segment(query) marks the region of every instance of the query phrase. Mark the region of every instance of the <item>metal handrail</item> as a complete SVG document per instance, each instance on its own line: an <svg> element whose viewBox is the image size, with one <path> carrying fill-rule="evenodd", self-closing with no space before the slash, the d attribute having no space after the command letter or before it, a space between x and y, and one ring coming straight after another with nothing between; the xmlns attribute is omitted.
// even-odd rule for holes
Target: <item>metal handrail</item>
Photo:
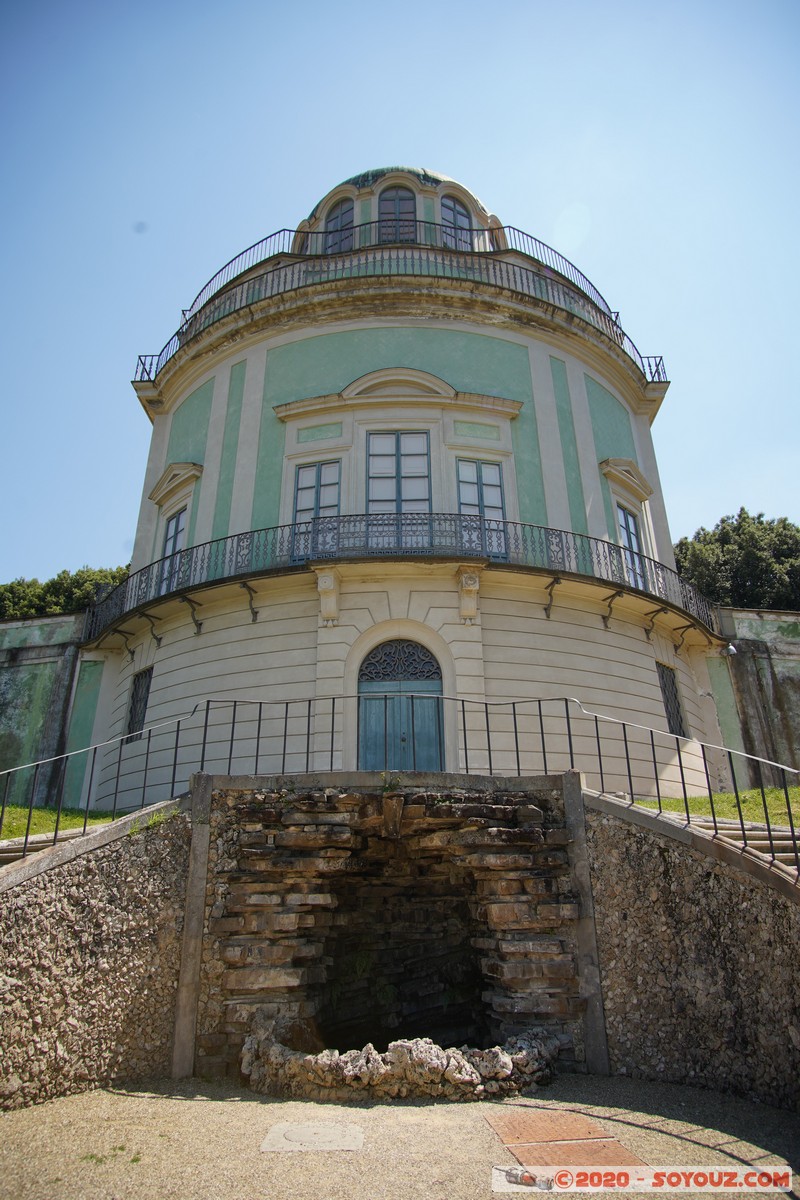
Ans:
<svg viewBox="0 0 800 1200"><path fill-rule="evenodd" d="M480 253L492 253L506 248L519 251L556 271L575 284L603 310L611 315L611 308L598 290L573 263L549 245L513 226L495 227L491 229L461 229L426 221L385 219L381 221L364 223L335 231L302 231L284 228L260 240L232 258L205 284L184 313L184 324L217 292L242 273L252 269L278 254L294 253L313 256L336 253L394 242L411 242L415 244Z"/></svg>
<svg viewBox="0 0 800 1200"><path fill-rule="evenodd" d="M220 320L251 305L311 286L354 278L409 277L461 280L491 285L550 306L587 322L617 345L650 381L666 382L662 358L644 358L604 303L598 304L582 290L570 285L546 266L534 269L495 254L466 253L455 249L409 244L384 245L342 253L313 256L294 255L267 271L247 277L238 284L214 294L190 315L157 355L145 355L138 358L134 382L152 381L180 348Z"/></svg>
<svg viewBox="0 0 800 1200"><path fill-rule="evenodd" d="M226 580L304 569L312 562L331 560L458 558L591 578L665 600L716 632L717 620L714 608L697 590L666 565L605 540L568 531L509 521L496 521L459 514L357 514L317 519L231 535L176 552L135 572L88 610L83 640L91 641L127 614L166 597Z"/></svg>
<svg viewBox="0 0 800 1200"><path fill-rule="evenodd" d="M800 782L799 771L774 761L597 712L570 696L488 701L404 691L402 701L411 708L410 727L413 732L415 701L429 720L434 702L441 730L441 707L451 704L451 724L458 742L458 771L466 775L520 776L580 769L587 783L603 794L619 795L620 784L628 802L656 804L658 817L675 820L677 814L663 803L667 780L683 809L678 818L690 826L700 817L695 800L709 800L714 835L735 840L762 853L765 831L773 864L791 859L800 878L800 841L795 802L789 792ZM291 775L342 769L343 714L350 703L360 724L369 706L395 703L396 692L269 699L211 697L197 702L189 713L67 754L0 772L0 837L10 791L27 791L28 822L21 853L27 853L34 804L49 799L56 812L53 845L57 841L69 766L84 757L83 773L72 776L85 799L84 834L96 792L111 818L177 795L197 770L212 774ZM388 773L444 768L418 763L414 744L410 763L394 762L386 714L369 747ZM764 819L745 818L740 782L743 769L760 798ZM770 816L766 792L772 786L782 794L786 815L778 821ZM732 792L738 816L731 820L718 814L719 792ZM43 790L42 765L60 766ZM32 782L24 782L25 771L32 772Z"/></svg>

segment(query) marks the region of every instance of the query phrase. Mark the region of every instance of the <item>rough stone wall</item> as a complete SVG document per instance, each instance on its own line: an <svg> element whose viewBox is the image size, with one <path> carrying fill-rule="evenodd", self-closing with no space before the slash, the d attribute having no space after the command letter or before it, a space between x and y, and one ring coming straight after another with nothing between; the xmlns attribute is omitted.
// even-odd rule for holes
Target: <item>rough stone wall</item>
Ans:
<svg viewBox="0 0 800 1200"><path fill-rule="evenodd" d="M159 824L126 836L36 876L4 892L0 898L0 1107L14 1108L116 1080L169 1074L188 860L189 826L187 818L177 815Z"/></svg>
<svg viewBox="0 0 800 1200"><path fill-rule="evenodd" d="M558 1031L577 1056L583 1053L580 1037L583 1002L579 994L574 938L578 912L567 854L560 780L545 781L541 795L429 792L386 795L330 788L308 792L230 787L213 790L205 935L198 1007L197 1068L202 1074L239 1074L239 1056L254 1019L281 1018L292 1050L361 1046L368 1035L337 1020L331 1033L330 1008L375 1016L377 1041L391 1027L402 1038L411 1021L439 1036L464 1040L475 1033L456 1025L456 1010L468 1001L464 963L472 961L477 977L471 992L493 1042L542 1024Z"/></svg>
<svg viewBox="0 0 800 1200"><path fill-rule="evenodd" d="M749 875L681 845L598 812L587 812L587 832L609 1053L613 1073L727 1089L777 1105L800 1109L800 906Z"/></svg>

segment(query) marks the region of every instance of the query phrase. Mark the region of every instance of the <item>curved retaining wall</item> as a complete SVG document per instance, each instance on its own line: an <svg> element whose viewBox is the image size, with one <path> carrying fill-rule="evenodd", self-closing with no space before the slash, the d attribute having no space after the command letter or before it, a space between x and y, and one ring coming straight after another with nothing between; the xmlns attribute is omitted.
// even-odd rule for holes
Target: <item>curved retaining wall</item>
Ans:
<svg viewBox="0 0 800 1200"><path fill-rule="evenodd" d="M654 819L635 814L643 824L631 824L631 813L612 801L587 799L586 823L607 1040L611 1073L732 1090L777 1106L800 1109L800 888L778 881L778 889L757 876L765 868L743 869L684 843L685 831L676 826L675 836L654 832Z"/></svg>

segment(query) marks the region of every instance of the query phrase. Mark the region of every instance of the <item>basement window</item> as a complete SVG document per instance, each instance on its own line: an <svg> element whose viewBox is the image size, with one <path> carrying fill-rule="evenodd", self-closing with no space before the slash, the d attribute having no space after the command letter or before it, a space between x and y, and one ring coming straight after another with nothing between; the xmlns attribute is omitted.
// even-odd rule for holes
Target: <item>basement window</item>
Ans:
<svg viewBox="0 0 800 1200"><path fill-rule="evenodd" d="M679 737L687 738L689 735L682 709L675 670L660 662L656 664L663 701L670 733Z"/></svg>

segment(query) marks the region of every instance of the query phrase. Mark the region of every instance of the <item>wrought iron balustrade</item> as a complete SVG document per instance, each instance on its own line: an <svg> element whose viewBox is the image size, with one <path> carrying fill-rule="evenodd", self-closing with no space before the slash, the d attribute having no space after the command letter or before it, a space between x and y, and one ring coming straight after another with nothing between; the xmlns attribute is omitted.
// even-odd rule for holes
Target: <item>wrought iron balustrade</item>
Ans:
<svg viewBox="0 0 800 1200"><path fill-rule="evenodd" d="M282 229L255 243L229 261L204 286L184 313L184 323L197 313L212 296L241 274L254 268L279 254L323 255L340 253L393 242L410 242L421 245L479 253L490 253L508 248L522 252L561 274L579 287L604 311L611 312L606 301L595 287L574 264L547 244L517 228L508 226L485 229L459 229L427 221L383 219L333 231L299 231L292 229Z"/></svg>
<svg viewBox="0 0 800 1200"><path fill-rule="evenodd" d="M800 833L797 806L800 772L781 764L592 711L575 698L559 696L485 701L410 691L403 694L412 745L397 762L399 741L379 734L388 727L399 694L375 692L355 695L301 696L286 699L204 698L185 714L147 727L134 737L126 735L55 758L0 772L0 839L11 808L27 812L20 853L28 853L34 808L45 806L53 813L52 843L57 842L64 808L82 811L84 834L92 811L98 810L110 819L183 793L197 770L216 775L276 776L282 780L343 770L353 760L367 706L384 708L384 719L369 723L378 733L378 760L373 770L388 776L425 769L415 753L415 705L420 725L436 704L441 727L448 732L444 769L468 776L520 777L580 770L588 788L649 807L654 816L698 828L766 856L776 865L783 864L800 884Z"/></svg>
<svg viewBox="0 0 800 1200"><path fill-rule="evenodd" d="M528 267L494 255L469 254L410 244L394 245L323 256L297 258L254 276L214 296L186 320L157 356L140 356L134 381L153 380L179 349L205 330L224 318L251 305L310 286L356 278L412 277L460 280L487 284L543 303L582 319L607 336L634 362L648 380L665 378L662 359L650 357L645 359L611 313L593 301L582 291L565 283L545 269Z"/></svg>
<svg viewBox="0 0 800 1200"><path fill-rule="evenodd" d="M360 560L372 558L395 559L440 558L477 559L501 565L587 577L620 588L641 592L674 605L713 630L718 627L714 608L701 594L668 566L607 541L573 532L508 521L495 521L457 514L359 514L322 518L232 535L180 551L137 571L89 609L84 640L91 641L126 615L170 595L228 580L301 569L312 562Z"/></svg>

